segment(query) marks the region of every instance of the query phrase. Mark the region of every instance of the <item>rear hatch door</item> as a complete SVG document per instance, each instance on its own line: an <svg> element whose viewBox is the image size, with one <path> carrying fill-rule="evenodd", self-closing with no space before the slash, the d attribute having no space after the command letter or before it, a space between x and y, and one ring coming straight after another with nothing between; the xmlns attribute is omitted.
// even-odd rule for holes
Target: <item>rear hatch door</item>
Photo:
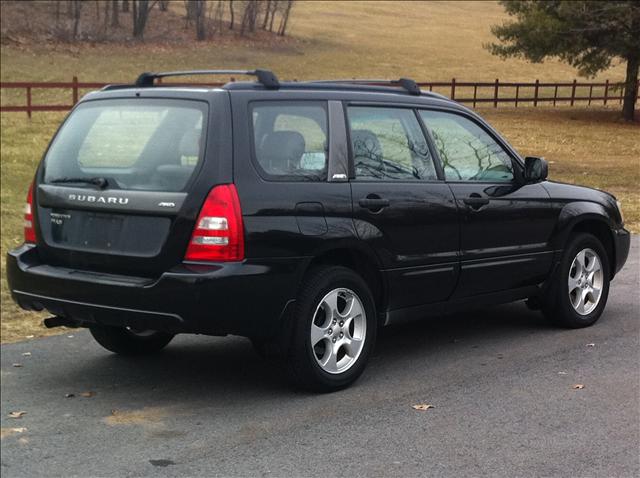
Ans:
<svg viewBox="0 0 640 478"><path fill-rule="evenodd" d="M177 98L148 98L136 97L88 101L78 105L63 125L50 145L38 176L38 185L36 189L38 242L41 259L48 264L84 270L141 276L156 276L182 261L199 206L207 191L199 191L196 183L203 169L208 170L207 182L215 185L217 168L203 163L219 160L213 151L207 151L209 124L211 119L209 102Z"/></svg>

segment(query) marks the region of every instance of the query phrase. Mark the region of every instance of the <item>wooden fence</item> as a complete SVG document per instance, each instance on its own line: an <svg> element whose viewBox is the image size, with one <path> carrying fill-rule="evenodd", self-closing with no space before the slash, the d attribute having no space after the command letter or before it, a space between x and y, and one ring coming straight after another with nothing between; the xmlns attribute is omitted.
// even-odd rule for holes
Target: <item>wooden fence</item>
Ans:
<svg viewBox="0 0 640 478"><path fill-rule="evenodd" d="M498 78L493 82L459 82L454 78L448 82L422 82L418 83L423 90L436 91L458 102L467 104L473 107L483 104L491 104L496 107L500 104L511 104L517 107L522 104L532 104L535 108L540 104L550 104L554 106L561 104L573 106L577 103L588 103L597 102L606 105L611 102L623 102L625 83L607 81L603 82L541 82L537 79L533 82L500 82ZM30 118L35 111L68 111L78 102L80 95L89 90L99 89L110 83L88 82L81 82L74 76L71 82L0 82L0 93L2 93L2 104L0 104L0 112L26 112ZM64 102L53 104L34 104L33 98L35 92L42 90L56 90L61 93L55 98ZM22 105L4 104L6 98L15 101L20 95L14 92L24 90L24 101ZM196 85L220 86L224 83L192 83ZM65 95L69 102L64 101ZM14 90L12 94L7 90Z"/></svg>

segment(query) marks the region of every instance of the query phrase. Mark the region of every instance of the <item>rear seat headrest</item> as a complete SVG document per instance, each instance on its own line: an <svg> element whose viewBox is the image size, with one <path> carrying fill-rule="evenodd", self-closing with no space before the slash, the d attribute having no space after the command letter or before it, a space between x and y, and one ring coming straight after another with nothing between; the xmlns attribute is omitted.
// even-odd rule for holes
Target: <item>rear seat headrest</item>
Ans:
<svg viewBox="0 0 640 478"><path fill-rule="evenodd" d="M268 170L274 170L287 171L300 167L300 161L305 151L306 146L304 138L299 132L293 131L277 131L266 135L258 152L258 161Z"/></svg>

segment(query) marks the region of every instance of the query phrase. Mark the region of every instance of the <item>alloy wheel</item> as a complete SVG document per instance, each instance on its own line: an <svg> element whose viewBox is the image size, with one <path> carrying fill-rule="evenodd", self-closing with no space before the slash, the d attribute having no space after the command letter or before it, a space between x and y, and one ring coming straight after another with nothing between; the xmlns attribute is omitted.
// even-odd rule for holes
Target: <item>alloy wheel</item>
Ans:
<svg viewBox="0 0 640 478"><path fill-rule="evenodd" d="M355 364L363 348L366 335L366 313L361 300L352 290L344 288L336 288L324 296L316 308L310 330L311 344L316 361L325 372L332 374L339 374L345 372Z"/></svg>
<svg viewBox="0 0 640 478"><path fill-rule="evenodd" d="M568 284L568 291L570 303L576 312L581 315L588 315L596 308L601 298L604 279L601 261L598 255L593 249L585 248L578 252L573 261L569 271Z"/></svg>

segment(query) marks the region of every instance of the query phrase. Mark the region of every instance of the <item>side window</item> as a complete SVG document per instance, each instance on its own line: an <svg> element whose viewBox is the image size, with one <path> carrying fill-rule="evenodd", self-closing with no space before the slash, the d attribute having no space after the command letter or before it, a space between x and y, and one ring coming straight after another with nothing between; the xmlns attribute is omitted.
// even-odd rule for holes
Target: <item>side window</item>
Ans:
<svg viewBox="0 0 640 478"><path fill-rule="evenodd" d="M438 111L421 110L420 115L431 133L443 165L446 180L481 181L513 181L513 166L511 158L497 142L483 129L479 125L464 117L456 114Z"/></svg>
<svg viewBox="0 0 640 478"><path fill-rule="evenodd" d="M326 179L328 150L327 116L326 105L321 102L257 102L252 104L253 137L255 156L260 167L266 174L280 180L311 180L320 181Z"/></svg>
<svg viewBox="0 0 640 478"><path fill-rule="evenodd" d="M348 114L356 179L369 180L393 180L406 181L433 180L437 179L433 161L421 128L413 110L409 109L377 107L348 107Z"/></svg>

